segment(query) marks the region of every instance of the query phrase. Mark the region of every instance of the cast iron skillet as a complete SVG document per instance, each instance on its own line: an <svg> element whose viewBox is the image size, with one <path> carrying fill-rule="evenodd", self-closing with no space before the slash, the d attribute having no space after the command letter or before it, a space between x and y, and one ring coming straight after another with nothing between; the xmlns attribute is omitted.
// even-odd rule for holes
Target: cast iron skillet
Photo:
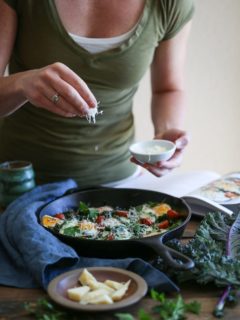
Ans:
<svg viewBox="0 0 240 320"><path fill-rule="evenodd" d="M73 247L79 254L86 257L113 258L138 257L148 260L160 255L171 267L184 270L192 268L194 264L192 260L186 256L168 247L164 243L168 240L181 237L184 230L191 217L191 212L189 207L183 200L163 193L152 191L136 189L97 188L99 189L92 189L82 190L74 189L69 191L64 195L47 204L38 211L38 217L40 224L42 216L47 215L53 216L57 213L66 211L72 208L78 208L80 200L94 207L106 205L115 207L119 207L123 209L132 206L136 206L148 202L165 202L178 211L183 215L183 222L175 228L160 234L137 239L117 240L105 240L81 239L69 236L63 235L46 228L62 241Z"/></svg>

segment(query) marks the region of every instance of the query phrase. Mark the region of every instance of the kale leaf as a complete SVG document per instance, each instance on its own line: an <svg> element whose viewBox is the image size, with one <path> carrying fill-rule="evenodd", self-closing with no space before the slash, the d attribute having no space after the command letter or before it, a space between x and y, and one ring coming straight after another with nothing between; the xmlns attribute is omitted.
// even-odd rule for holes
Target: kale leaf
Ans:
<svg viewBox="0 0 240 320"><path fill-rule="evenodd" d="M168 242L169 246L181 252L186 255L194 261L195 265L193 269L185 271L177 272L174 270L164 270L163 263L160 258L157 263L157 267L163 271L167 272L171 276L175 276L180 283L189 280L193 280L201 284L214 283L216 286L224 288L223 293L218 302L214 311L214 315L219 317L223 315L223 309L226 301L228 301L230 296L234 294L232 291L238 291L240 288L240 213L235 213L231 215L224 214L220 212L216 212L212 213L208 213L202 221L193 239L184 245L178 240L173 240Z"/></svg>

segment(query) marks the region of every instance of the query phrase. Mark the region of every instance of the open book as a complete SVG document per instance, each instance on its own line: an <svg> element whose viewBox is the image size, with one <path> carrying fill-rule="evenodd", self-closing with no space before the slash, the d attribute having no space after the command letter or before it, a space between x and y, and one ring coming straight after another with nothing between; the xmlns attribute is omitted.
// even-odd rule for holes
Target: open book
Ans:
<svg viewBox="0 0 240 320"><path fill-rule="evenodd" d="M190 207L194 215L202 216L208 212L215 211L220 211L229 214L240 209L240 172L236 173L232 173L222 176L215 172L207 171L193 171L195 172L176 173L172 173L161 178L157 178L147 172L145 172L136 178L128 180L118 185L117 188L133 188L157 191L169 194L184 199Z"/></svg>

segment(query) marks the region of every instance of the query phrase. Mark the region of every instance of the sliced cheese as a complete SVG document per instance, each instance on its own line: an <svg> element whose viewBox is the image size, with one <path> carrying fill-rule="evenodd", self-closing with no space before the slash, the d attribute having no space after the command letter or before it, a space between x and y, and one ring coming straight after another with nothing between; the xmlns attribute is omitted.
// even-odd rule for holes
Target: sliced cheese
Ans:
<svg viewBox="0 0 240 320"><path fill-rule="evenodd" d="M124 284L122 283L110 280L108 280L104 281L105 284L111 288L115 290L117 290L121 288Z"/></svg>
<svg viewBox="0 0 240 320"><path fill-rule="evenodd" d="M114 292L111 296L111 297L113 301L117 301L121 300L123 296L124 296L128 289L131 281L130 279L128 282L123 285L122 286L121 288Z"/></svg>
<svg viewBox="0 0 240 320"><path fill-rule="evenodd" d="M96 289L98 290L91 291L85 294L81 300L80 303L83 304L89 304L87 303L96 304L108 304L113 303L112 299L108 294L108 292L104 289Z"/></svg>
<svg viewBox="0 0 240 320"><path fill-rule="evenodd" d="M90 280L88 284L91 289L92 290L103 289L110 293L113 293L114 291L114 289L110 287L106 284L101 282L96 281L92 281Z"/></svg>
<svg viewBox="0 0 240 320"><path fill-rule="evenodd" d="M81 274L79 278L80 283L84 286L85 285L89 286L90 281L91 283L93 282L97 282L96 278L85 268Z"/></svg>
<svg viewBox="0 0 240 320"><path fill-rule="evenodd" d="M71 288L67 290L67 295L69 298L69 299L79 302L86 293L90 291L90 287L86 286L80 286L82 287Z"/></svg>
<svg viewBox="0 0 240 320"><path fill-rule="evenodd" d="M87 303L92 304L112 304L113 302L113 301L109 295L105 294L102 295L98 297L96 297L90 300L83 300L79 302L82 304L89 304Z"/></svg>
<svg viewBox="0 0 240 320"><path fill-rule="evenodd" d="M85 268L82 272L78 279L82 286L78 287L71 288L67 290L67 294L68 298L74 301L78 302L82 304L112 304L113 302L121 300L126 293L129 287L131 280L127 282L123 283L111 280L107 280L103 282L97 281L97 279Z"/></svg>

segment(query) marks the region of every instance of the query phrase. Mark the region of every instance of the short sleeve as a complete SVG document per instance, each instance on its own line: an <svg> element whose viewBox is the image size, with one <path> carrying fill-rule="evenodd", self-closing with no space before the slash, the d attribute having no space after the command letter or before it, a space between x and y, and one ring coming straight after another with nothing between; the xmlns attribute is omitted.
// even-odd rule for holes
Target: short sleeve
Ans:
<svg viewBox="0 0 240 320"><path fill-rule="evenodd" d="M17 11L17 4L18 0L4 0L4 2L10 6L13 10Z"/></svg>
<svg viewBox="0 0 240 320"><path fill-rule="evenodd" d="M195 7L194 4L194 0L166 0L161 2L165 2L164 7L165 13L164 11L165 19L165 34L163 38L163 40L167 40L175 36L187 22L191 20L193 16Z"/></svg>

